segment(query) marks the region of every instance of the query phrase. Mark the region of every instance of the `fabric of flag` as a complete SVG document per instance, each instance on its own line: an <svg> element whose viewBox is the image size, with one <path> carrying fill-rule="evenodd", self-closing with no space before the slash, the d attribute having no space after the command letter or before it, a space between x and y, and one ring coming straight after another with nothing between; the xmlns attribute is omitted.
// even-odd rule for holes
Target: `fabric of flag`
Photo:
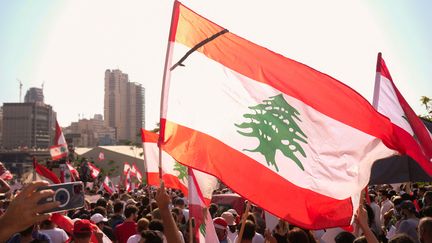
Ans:
<svg viewBox="0 0 432 243"><path fill-rule="evenodd" d="M130 167L126 173L125 179L124 182L125 190L128 192L132 191L132 183L131 174L131 170Z"/></svg>
<svg viewBox="0 0 432 243"><path fill-rule="evenodd" d="M80 180L79 173L69 162L66 162L66 164L72 176L74 181L76 181Z"/></svg>
<svg viewBox="0 0 432 243"><path fill-rule="evenodd" d="M98 157L99 161L101 161L105 159L104 153L102 152L100 152Z"/></svg>
<svg viewBox="0 0 432 243"><path fill-rule="evenodd" d="M62 183L70 182L74 181L74 180L67 164L61 164L59 165L60 171L60 179Z"/></svg>
<svg viewBox="0 0 432 243"><path fill-rule="evenodd" d="M136 171L134 169L129 163L125 162L124 163L123 174L126 175L128 174L126 173L130 173L131 177L136 176Z"/></svg>
<svg viewBox="0 0 432 243"><path fill-rule="evenodd" d="M410 135L390 122L388 118L380 114L359 94L344 84L329 76L248 41L225 30L176 1L174 7L168 47L167 69L165 75L161 111L161 147L176 160L195 169L214 175L239 194L271 213L301 227L312 229L328 228L349 225L358 206L360 193L368 183L371 167L375 160L401 152L411 153L406 142Z"/></svg>
<svg viewBox="0 0 432 243"><path fill-rule="evenodd" d="M114 185L108 176L106 176L103 182L103 187L107 193L108 192L110 194L114 194L112 193L116 192L116 189Z"/></svg>
<svg viewBox="0 0 432 243"><path fill-rule="evenodd" d="M170 155L163 151L162 152L162 177L166 187L180 189L187 197L188 193L188 176L187 167L174 160ZM147 167L148 185L159 186L160 183L159 178L158 160L159 162L159 149L157 145L158 134L147 131L142 128L142 134L144 154L145 162ZM194 174L197 179L199 185L204 196L204 201L206 205L210 204L212 193L218 186L218 181L215 177L200 171L194 170Z"/></svg>
<svg viewBox="0 0 432 243"><path fill-rule="evenodd" d="M60 126L59 125L57 121L56 122L56 128L54 141L54 145L68 144L67 143L66 141L63 133Z"/></svg>
<svg viewBox="0 0 432 243"><path fill-rule="evenodd" d="M9 170L7 170L3 164L3 163L0 162L0 179L6 180L10 180L14 177L13 176Z"/></svg>
<svg viewBox="0 0 432 243"><path fill-rule="evenodd" d="M382 57L381 53L378 54L374 95L373 104L377 111L386 116L397 126L412 136L406 142L410 145L408 148L411 152L411 156L423 169L427 173L432 177L432 136L424 124L411 108L395 85L383 58Z"/></svg>
<svg viewBox="0 0 432 243"><path fill-rule="evenodd" d="M199 242L203 243L208 242L219 242L211 216L206 206L204 197L200 189L197 179L194 175L194 169L188 168L188 189L189 214L189 218L194 218L195 222L194 235L197 240L193 242Z"/></svg>
<svg viewBox="0 0 432 243"><path fill-rule="evenodd" d="M100 169L96 167L96 166L89 162L87 164L90 170L90 174L93 179L97 178L100 172Z"/></svg>
<svg viewBox="0 0 432 243"><path fill-rule="evenodd" d="M58 177L55 173L51 171L47 168L41 165L34 159L33 162L34 169L38 175L39 175L45 179L51 183L49 184L57 184L61 183L60 179Z"/></svg>
<svg viewBox="0 0 432 243"><path fill-rule="evenodd" d="M62 144L58 145L54 145L49 148L50 153L52 160L58 160L67 156L68 154L68 148L67 144Z"/></svg>
<svg viewBox="0 0 432 243"><path fill-rule="evenodd" d="M135 175L138 181L141 182L142 182L142 174L141 172L136 165L137 164L133 164L132 167L132 171L136 172L135 173Z"/></svg>

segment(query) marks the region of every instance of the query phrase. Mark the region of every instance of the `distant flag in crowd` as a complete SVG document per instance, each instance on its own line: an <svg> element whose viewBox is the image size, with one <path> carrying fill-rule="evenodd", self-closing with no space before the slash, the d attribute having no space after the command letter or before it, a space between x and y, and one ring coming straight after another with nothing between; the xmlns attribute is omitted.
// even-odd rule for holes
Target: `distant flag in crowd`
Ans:
<svg viewBox="0 0 432 243"><path fill-rule="evenodd" d="M56 131L54 141L54 145L50 147L49 151L52 158L52 160L58 160L68 155L68 147L62 131L57 121L56 122Z"/></svg>
<svg viewBox="0 0 432 243"><path fill-rule="evenodd" d="M76 181L80 180L79 173L71 164L70 162L66 162L66 164L72 176L74 181Z"/></svg>
<svg viewBox="0 0 432 243"><path fill-rule="evenodd" d="M102 152L100 152L98 157L99 161L101 161L105 159L104 153Z"/></svg>
<svg viewBox="0 0 432 243"><path fill-rule="evenodd" d="M3 164L3 163L0 162L0 179L6 180L10 180L14 177L13 176L9 170L7 170Z"/></svg>
<svg viewBox="0 0 432 243"><path fill-rule="evenodd" d="M199 241L196 241L200 243L211 242L219 242L215 229L212 218L204 201L205 200L201 191L198 183L194 175L194 170L188 167L188 186L189 192L188 196L189 208L189 218L194 218L195 220L194 236Z"/></svg>
<svg viewBox="0 0 432 243"><path fill-rule="evenodd" d="M34 169L38 175L42 177L46 180L50 182L50 184L57 184L61 183L60 179L58 178L56 174L47 168L41 165L37 162L35 158L33 160L33 165Z"/></svg>
<svg viewBox="0 0 432 243"><path fill-rule="evenodd" d="M408 141L403 141L408 144L410 145L406 148L411 151L411 156L423 169L427 173L432 177L432 136L424 124L411 108L395 85L383 58L382 57L381 53L378 54L377 63L374 96L373 104L377 111L386 116L390 119L392 123L410 135Z"/></svg>
<svg viewBox="0 0 432 243"><path fill-rule="evenodd" d="M214 175L235 191L263 209L298 226L311 229L319 229L349 225L359 204L360 193L369 181L371 168L374 161L400 152L415 155L408 140L412 137L379 113L359 94L344 84L329 76L241 38L197 14L175 0L164 77L161 111L161 137L159 145L176 160L195 169Z"/></svg>
<svg viewBox="0 0 432 243"><path fill-rule="evenodd" d="M75 181L74 180L67 164L61 164L59 165L60 171L60 179L62 183L69 182Z"/></svg>
<svg viewBox="0 0 432 243"><path fill-rule="evenodd" d="M136 174L136 173L133 169L133 168L128 162L124 162L123 174L126 175L128 174L126 173L130 173L132 175L130 176L135 176Z"/></svg>
<svg viewBox="0 0 432 243"><path fill-rule="evenodd" d="M105 176L105 178L103 182L103 187L107 193L108 192L110 194L114 194L112 193L116 192L116 189L114 185L108 176Z"/></svg>
<svg viewBox="0 0 432 243"><path fill-rule="evenodd" d="M93 179L97 178L100 172L100 169L96 167L96 166L89 162L87 162L87 164L90 170L90 174Z"/></svg>
<svg viewBox="0 0 432 243"><path fill-rule="evenodd" d="M126 191L129 192L132 190L132 185L131 174L131 170L130 167L126 173L124 184L125 188Z"/></svg>
<svg viewBox="0 0 432 243"><path fill-rule="evenodd" d="M140 170L138 168L135 163L132 165L132 169L135 173L135 175L138 181L141 182L142 182L142 174Z"/></svg>
<svg viewBox="0 0 432 243"><path fill-rule="evenodd" d="M187 167L174 160L170 155L163 151L162 152L162 171L163 175L162 177L166 187L178 189L182 190L186 197L188 194L188 171ZM157 145L158 134L142 129L142 135L144 154L145 162L147 167L148 185L159 186L159 172L158 168L159 154L159 149ZM214 176L195 170L194 169L194 174L201 189L206 205L210 204L212 194L218 185L218 180Z"/></svg>

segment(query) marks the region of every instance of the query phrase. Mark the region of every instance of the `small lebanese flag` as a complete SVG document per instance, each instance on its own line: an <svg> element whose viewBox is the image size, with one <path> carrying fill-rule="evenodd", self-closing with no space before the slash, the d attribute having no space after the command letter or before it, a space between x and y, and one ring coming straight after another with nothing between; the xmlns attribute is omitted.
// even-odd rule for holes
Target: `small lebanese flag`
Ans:
<svg viewBox="0 0 432 243"><path fill-rule="evenodd" d="M359 204L360 193L368 183L372 165L376 160L400 153L414 155L415 151L410 148L410 134L400 129L372 107L367 100L343 83L310 67L264 48L234 34L194 12L175 0L166 63L167 67L162 91L160 145L162 149L182 164L215 176L235 191L263 209L298 226L310 229L330 228L349 225Z"/></svg>
<svg viewBox="0 0 432 243"><path fill-rule="evenodd" d="M101 161L105 159L104 154L103 152L100 152L98 157L99 161Z"/></svg>
<svg viewBox="0 0 432 243"><path fill-rule="evenodd" d="M14 177L13 176L10 171L6 169L4 165L0 162L0 179L6 180L10 180Z"/></svg>
<svg viewBox="0 0 432 243"><path fill-rule="evenodd" d="M405 143L409 144L408 150L412 151L411 157L423 168L423 170L432 176L432 136L424 124L411 108L395 85L383 58L382 57L381 53L378 53L375 85L373 105L377 111L386 116L399 128L411 135Z"/></svg>
<svg viewBox="0 0 432 243"><path fill-rule="evenodd" d="M204 198L199 186L197 179L194 175L193 169L189 168L188 171L188 186L189 192L188 196L189 208L189 218L194 218L195 220L194 236L200 243L211 242L219 242L211 216L204 202Z"/></svg>
<svg viewBox="0 0 432 243"><path fill-rule="evenodd" d="M58 144L60 145L55 145L50 147L50 153L52 160L58 160L62 158L67 156L68 154L68 148L67 144Z"/></svg>
<svg viewBox="0 0 432 243"><path fill-rule="evenodd" d="M124 163L123 174L126 175L128 174L126 173L130 173L131 177L136 176L136 171L134 169L129 163L125 162Z"/></svg>
<svg viewBox="0 0 432 243"><path fill-rule="evenodd" d="M103 183L103 186L106 192L110 193L108 194L112 194L117 191L116 190L116 189L114 185L108 176L106 176Z"/></svg>
<svg viewBox="0 0 432 243"><path fill-rule="evenodd" d="M77 170L69 163L71 162L66 162L66 164L74 180L75 181L81 180L80 179L79 174Z"/></svg>
<svg viewBox="0 0 432 243"><path fill-rule="evenodd" d="M67 164L61 164L59 165L60 171L60 179L62 183L70 182L74 181L74 179L70 170Z"/></svg>
<svg viewBox="0 0 432 243"><path fill-rule="evenodd" d="M132 169L135 173L136 177L139 182L142 182L142 174L138 168L137 168L136 164L133 164L132 167Z"/></svg>
<svg viewBox="0 0 432 243"><path fill-rule="evenodd" d="M87 163L90 170L90 174L93 179L97 178L100 172L100 169L96 167L96 166L89 162Z"/></svg>
<svg viewBox="0 0 432 243"><path fill-rule="evenodd" d="M188 193L188 171L187 167L174 160L170 155L163 151L162 152L162 165L163 179L166 187L180 189L187 197ZM158 134L142 129L142 136L145 164L147 168L148 185L159 186L159 171L158 167L159 149L157 145ZM204 199L206 205L210 205L211 197L213 192L218 186L218 180L214 176L195 170L194 169L194 174L200 186Z"/></svg>
<svg viewBox="0 0 432 243"><path fill-rule="evenodd" d="M131 170L130 167L126 173L126 175L124 183L126 191L129 192L132 190L132 185L131 174Z"/></svg>
<svg viewBox="0 0 432 243"><path fill-rule="evenodd" d="M37 174L44 178L52 184L60 184L61 182L61 181L57 176L56 174L51 171L47 168L41 165L37 162L35 158L33 160L34 171L35 170Z"/></svg>

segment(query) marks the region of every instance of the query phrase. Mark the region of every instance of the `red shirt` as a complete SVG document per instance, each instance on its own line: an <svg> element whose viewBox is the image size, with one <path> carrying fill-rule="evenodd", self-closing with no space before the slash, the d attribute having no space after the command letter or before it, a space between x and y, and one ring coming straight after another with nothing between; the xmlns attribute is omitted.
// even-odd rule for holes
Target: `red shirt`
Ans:
<svg viewBox="0 0 432 243"><path fill-rule="evenodd" d="M120 243L127 243L128 238L133 235L137 233L137 224L134 222L124 222L124 223L117 225L115 229L115 234L116 240Z"/></svg>

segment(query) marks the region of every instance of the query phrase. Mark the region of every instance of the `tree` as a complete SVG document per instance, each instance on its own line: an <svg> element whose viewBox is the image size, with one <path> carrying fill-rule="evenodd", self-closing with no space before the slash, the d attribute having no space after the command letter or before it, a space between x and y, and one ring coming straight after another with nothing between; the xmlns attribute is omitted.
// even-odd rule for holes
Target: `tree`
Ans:
<svg viewBox="0 0 432 243"><path fill-rule="evenodd" d="M432 122L432 99L426 96L422 96L420 99L420 103L421 101L422 105L424 105L427 112L426 115L420 115L420 117L427 120Z"/></svg>
<svg viewBox="0 0 432 243"><path fill-rule="evenodd" d="M300 114L296 109L286 102L282 94L280 94L263 101L264 103L249 107L254 112L251 114L246 114L242 116L250 120L241 124L235 124L238 128L245 129L246 132L240 131L236 131L240 134L248 137L256 137L259 141L259 145L254 149L244 149L245 151L261 153L265 158L268 165L275 167L276 171L280 171L275 159L277 150L280 150L284 155L292 160L298 165L300 169L305 170L301 162L296 155L297 152L306 157L305 153L299 142L306 143L307 145L306 135L299 126L296 121L301 122L300 117L299 119Z"/></svg>

